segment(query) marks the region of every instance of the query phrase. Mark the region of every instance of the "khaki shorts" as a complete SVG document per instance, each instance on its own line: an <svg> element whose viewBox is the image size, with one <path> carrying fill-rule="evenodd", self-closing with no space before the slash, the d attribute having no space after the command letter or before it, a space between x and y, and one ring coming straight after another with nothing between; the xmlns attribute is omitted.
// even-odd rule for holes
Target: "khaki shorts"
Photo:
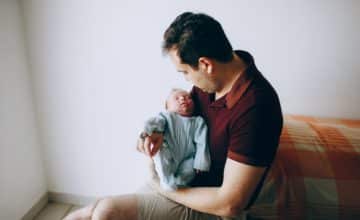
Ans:
<svg viewBox="0 0 360 220"><path fill-rule="evenodd" d="M136 194L138 202L138 220L236 220L241 220L246 219L242 217L232 218L222 217L208 214L193 210L194 209L189 208L170 200L154 191L147 183L144 187L139 190Z"/></svg>

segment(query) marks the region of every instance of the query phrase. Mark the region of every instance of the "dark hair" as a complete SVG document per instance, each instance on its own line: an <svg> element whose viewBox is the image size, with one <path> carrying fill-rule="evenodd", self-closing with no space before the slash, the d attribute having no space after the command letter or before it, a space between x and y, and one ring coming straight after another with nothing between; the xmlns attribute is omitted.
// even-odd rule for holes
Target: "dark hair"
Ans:
<svg viewBox="0 0 360 220"><path fill-rule="evenodd" d="M231 45L225 34L221 24L213 18L203 13L199 13L185 12L176 17L176 18L167 29L164 34L164 39L162 49L165 54L171 50L176 49L182 63L188 64L194 68L198 68L198 60L201 56L212 58L221 62L227 62L232 60L233 54L232 56L233 50Z"/></svg>

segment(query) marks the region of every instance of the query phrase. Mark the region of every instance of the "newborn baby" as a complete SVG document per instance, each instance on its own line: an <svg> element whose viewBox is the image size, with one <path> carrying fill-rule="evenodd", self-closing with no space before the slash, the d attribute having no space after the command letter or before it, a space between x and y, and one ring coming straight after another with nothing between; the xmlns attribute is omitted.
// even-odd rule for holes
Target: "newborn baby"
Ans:
<svg viewBox="0 0 360 220"><path fill-rule="evenodd" d="M146 121L142 136L150 135L154 132L158 132L163 133L164 137L163 143L158 153L153 157L155 168L160 180L161 187L166 190L175 190L180 187L188 186L191 180L195 177L196 171L209 171L210 167L210 156L207 144L207 127L204 120L198 116L192 116L194 111L194 104L188 92L181 89L173 89L166 101L166 112L162 112L158 115Z"/></svg>

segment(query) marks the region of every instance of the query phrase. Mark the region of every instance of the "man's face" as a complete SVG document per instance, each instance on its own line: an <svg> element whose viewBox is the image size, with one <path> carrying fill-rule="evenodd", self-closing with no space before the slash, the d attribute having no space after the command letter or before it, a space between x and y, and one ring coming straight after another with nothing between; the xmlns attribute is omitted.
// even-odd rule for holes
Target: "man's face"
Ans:
<svg viewBox="0 0 360 220"><path fill-rule="evenodd" d="M177 91L172 92L167 99L166 105L169 112L176 112L181 115L184 116L192 116L194 109L194 104L192 99L191 98L189 93L185 91L181 90L177 90Z"/></svg>
<svg viewBox="0 0 360 220"><path fill-rule="evenodd" d="M169 51L169 55L177 70L179 72L183 73L186 80L191 82L191 83L205 92L209 93L213 93L216 92L218 86L215 79L211 76L214 74L210 74L205 70L207 69L201 68L195 69L191 66L190 65L181 63L180 57L177 54L177 50L173 49Z"/></svg>

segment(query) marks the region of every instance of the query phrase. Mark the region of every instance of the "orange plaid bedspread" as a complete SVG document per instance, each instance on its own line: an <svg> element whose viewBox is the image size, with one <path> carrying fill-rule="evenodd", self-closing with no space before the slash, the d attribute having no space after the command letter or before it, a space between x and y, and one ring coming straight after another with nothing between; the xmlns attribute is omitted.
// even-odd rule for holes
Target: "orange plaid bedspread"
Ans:
<svg viewBox="0 0 360 220"><path fill-rule="evenodd" d="M256 202L248 212L249 219L327 219L360 219L360 120L351 120L308 117L293 115L286 115L278 152L272 167Z"/></svg>

